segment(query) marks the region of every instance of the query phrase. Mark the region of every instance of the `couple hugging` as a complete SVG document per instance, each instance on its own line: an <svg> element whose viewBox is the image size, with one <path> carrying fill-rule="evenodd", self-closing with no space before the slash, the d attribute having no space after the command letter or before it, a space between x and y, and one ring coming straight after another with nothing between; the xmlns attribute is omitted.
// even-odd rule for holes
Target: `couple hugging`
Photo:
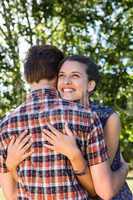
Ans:
<svg viewBox="0 0 133 200"><path fill-rule="evenodd" d="M24 65L24 76L31 89L25 101L18 107L7 115L0 123L0 181L6 200L16 200L88 200L95 199L114 200L132 200L132 195L130 190L125 181L128 170L127 164L119 153L119 143L120 123L118 115L110 108L96 104L89 99L96 87L99 80L98 66L88 57L79 55L74 55L66 57L58 48L50 45L43 45L41 46L34 46L29 49Z"/></svg>

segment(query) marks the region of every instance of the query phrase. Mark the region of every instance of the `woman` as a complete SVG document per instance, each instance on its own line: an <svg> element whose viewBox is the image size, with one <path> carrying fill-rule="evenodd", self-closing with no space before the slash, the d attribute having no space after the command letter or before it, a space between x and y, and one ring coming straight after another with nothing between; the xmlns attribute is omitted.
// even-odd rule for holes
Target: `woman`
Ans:
<svg viewBox="0 0 133 200"><path fill-rule="evenodd" d="M98 81L98 73L97 66L94 64L87 58L83 56L72 56L67 58L61 63L60 71L58 77L58 82L57 86L60 94L62 98L73 101L77 101L85 105L89 110L89 106L90 106L93 110L97 112L100 118L104 129L105 137L109 151L110 157L110 162L112 163L111 167L115 170L119 168L121 164L120 159L120 155L119 150L117 154L116 153L118 146L120 128L120 124L119 119L116 113L114 113L112 109L106 107L102 107L91 102L89 105L88 98L88 94L91 94L95 88ZM64 141L60 143L60 140L63 140L63 135L61 134L50 125L49 124L49 129L53 132L47 131L49 130L44 130L44 138L53 146L46 144L47 148L54 150L65 155L69 158L70 153L70 149L73 149L72 145L75 140L75 138L69 128L65 125L65 130L68 134ZM117 196L112 199L117 200L123 200L127 199L128 200L132 199L132 195L126 183L121 189L121 190ZM9 155L8 153L7 164L11 169L12 163L11 154L13 146L16 142L12 140L12 143L8 149ZM18 165L19 163L20 155L16 152L16 157L18 156ZM17 149L20 144L17 142ZM87 169L83 169L84 172Z"/></svg>
<svg viewBox="0 0 133 200"><path fill-rule="evenodd" d="M80 104L81 103L87 104L86 99L88 99L86 96L87 91L90 95L93 92L99 79L97 66L91 62L83 56L72 56L68 57L62 62L60 70L58 77L58 84L57 86L61 97L67 100L78 101L80 100ZM93 103L89 103L93 111L96 111L100 118L104 129L105 137L107 145L109 151L111 167L114 171L120 168L121 163L120 160L119 143L120 123L119 118L116 113L115 114L111 108L104 107ZM113 200L119 199L123 200L127 199L128 200L132 199L132 195L130 190L126 183L125 184L121 189L118 195L112 199L115 199ZM83 82L79 82L80 78L82 74L81 68L85 69L88 76L88 82L86 82L86 77L82 78ZM52 140L47 137L44 138L48 139L50 143L54 144L53 140ZM51 149L55 150L56 146ZM51 148L51 145L47 147ZM60 148L60 153L62 152ZM58 143L58 147L59 149L59 145Z"/></svg>

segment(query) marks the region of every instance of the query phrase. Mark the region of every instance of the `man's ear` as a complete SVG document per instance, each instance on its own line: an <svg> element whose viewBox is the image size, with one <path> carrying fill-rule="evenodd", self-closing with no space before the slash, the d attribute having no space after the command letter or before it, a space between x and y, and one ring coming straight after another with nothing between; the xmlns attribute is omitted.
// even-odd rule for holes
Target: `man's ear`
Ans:
<svg viewBox="0 0 133 200"><path fill-rule="evenodd" d="M96 85L95 81L93 80L92 80L88 82L88 92L90 93L95 89Z"/></svg>

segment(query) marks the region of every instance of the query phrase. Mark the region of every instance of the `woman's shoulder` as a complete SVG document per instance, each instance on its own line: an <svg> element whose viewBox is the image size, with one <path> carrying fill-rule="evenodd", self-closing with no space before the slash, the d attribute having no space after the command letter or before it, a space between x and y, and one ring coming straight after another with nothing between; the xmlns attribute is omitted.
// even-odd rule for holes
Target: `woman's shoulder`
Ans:
<svg viewBox="0 0 133 200"><path fill-rule="evenodd" d="M102 104L98 102L92 101L90 101L91 108L92 110L98 112L96 111L103 112L107 112L110 113L108 112L114 113L115 112L112 107L105 105Z"/></svg>
<svg viewBox="0 0 133 200"><path fill-rule="evenodd" d="M103 126L104 127L106 122L110 116L114 113L116 112L109 106L105 105L104 105L100 103L94 101L90 101L90 106L93 112L94 110L98 115L100 119Z"/></svg>

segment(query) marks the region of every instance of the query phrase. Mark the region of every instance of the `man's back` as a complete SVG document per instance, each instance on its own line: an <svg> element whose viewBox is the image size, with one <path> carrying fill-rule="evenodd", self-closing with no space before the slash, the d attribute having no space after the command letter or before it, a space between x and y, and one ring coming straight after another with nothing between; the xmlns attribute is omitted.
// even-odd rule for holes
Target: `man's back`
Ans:
<svg viewBox="0 0 133 200"><path fill-rule="evenodd" d="M107 155L106 154L103 138L102 131L97 131L96 135L96 128L100 129L99 121L94 117L94 119L91 112L85 112L84 108L80 105L76 105L75 103L69 102L59 99L57 94L55 90L49 89L43 89L39 90L33 91L27 100L26 103L21 106L6 119L1 125L2 134L1 135L1 140L3 148L1 155L2 160L2 155L6 157L6 146L9 142L12 135L17 135L21 134L22 130L27 130L31 137L33 143L32 148L35 150L31 157L25 160L19 165L18 170L18 174L21 181L18 185L18 199L24 199L22 200L31 199L48 199L62 200L60 199L69 200L80 200L87 199L87 192L81 187L76 178L74 174L70 163L68 159L64 156L53 151L49 150L45 147L45 142L42 136L42 132L43 128L47 128L46 122L49 122L57 128L62 131L64 123L67 122L70 128L78 133L79 139L80 149L90 165L96 164L105 160ZM6 168L5 164L1 165L0 172L6 172ZM98 144L97 139L98 134L99 134L101 148ZM95 125L97 122L97 128Z"/></svg>

